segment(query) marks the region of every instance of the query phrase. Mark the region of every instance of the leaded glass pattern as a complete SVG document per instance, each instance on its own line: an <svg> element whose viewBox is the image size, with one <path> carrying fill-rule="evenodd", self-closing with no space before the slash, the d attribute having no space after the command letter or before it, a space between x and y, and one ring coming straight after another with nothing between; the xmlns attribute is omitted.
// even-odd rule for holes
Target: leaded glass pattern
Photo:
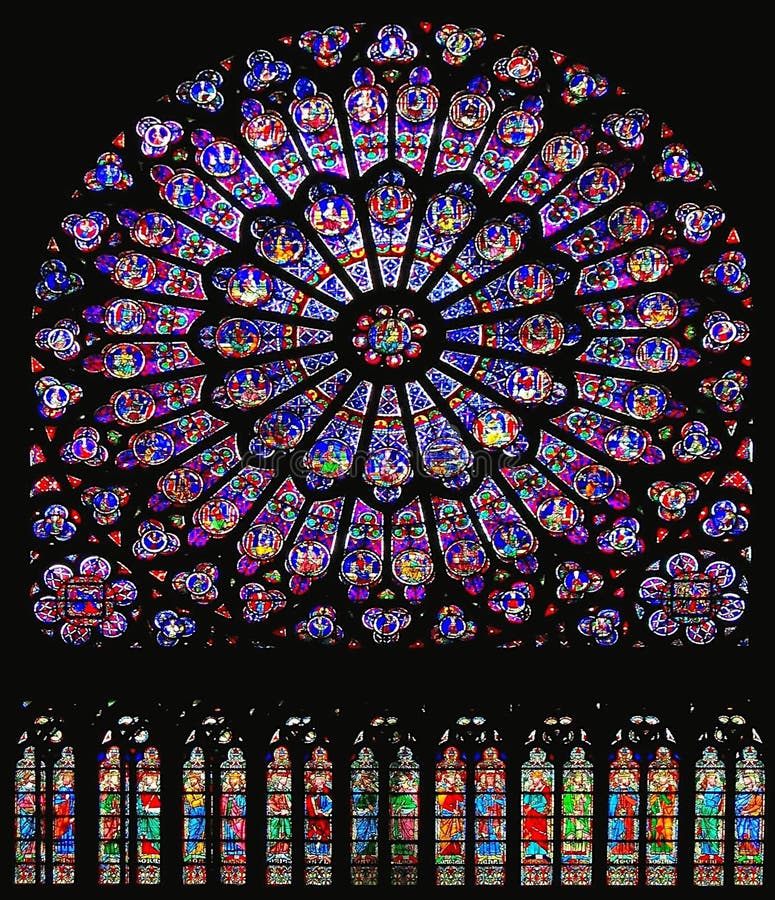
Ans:
<svg viewBox="0 0 775 900"><path fill-rule="evenodd" d="M305 808L305 883L312 885L327 885L331 883L332 875L332 851L333 833L332 829L333 801L332 765L327 749L318 745L312 751L304 766Z"/></svg>
<svg viewBox="0 0 775 900"><path fill-rule="evenodd" d="M182 718L190 729L186 739L186 750L181 772L182 818L180 835L182 843L182 885L245 885L247 868L247 793L248 785L247 762L241 744L242 740L235 732L228 718L219 707L202 715L197 700L189 710L185 710ZM191 723L189 716L195 717Z"/></svg>
<svg viewBox="0 0 775 900"><path fill-rule="evenodd" d="M146 746L134 752L130 746L110 743L99 756L98 767L99 800L98 815L99 850L98 880L101 885L135 884L159 884L161 876L161 768L158 750L153 746ZM126 724L131 726L132 720L128 718Z"/></svg>
<svg viewBox="0 0 775 900"><path fill-rule="evenodd" d="M379 770L372 751L369 747L361 747L351 764L351 878L354 885L372 885L377 883L379 808Z"/></svg>
<svg viewBox="0 0 775 900"><path fill-rule="evenodd" d="M505 881L505 870L507 839L506 816L507 808L506 785L506 764L497 747L489 746L483 750L475 766L474 823L474 879L476 885L502 885Z"/></svg>
<svg viewBox="0 0 775 900"><path fill-rule="evenodd" d="M34 717L32 733L25 731L18 743L24 746L15 763L13 785L13 834L14 856L13 883L19 885L72 884L75 877L75 762L73 746L65 745L61 720L47 711Z"/></svg>
<svg viewBox="0 0 775 900"><path fill-rule="evenodd" d="M389 765L389 816L391 872L391 883L398 885L416 885L418 868L419 808L419 764L415 761L412 751L409 747L403 746L398 749L397 758Z"/></svg>
<svg viewBox="0 0 775 900"><path fill-rule="evenodd" d="M246 875L246 767L243 752L238 748L232 747L227 752L226 758L221 762L220 805L220 830L221 882L227 884L244 884Z"/></svg>
<svg viewBox="0 0 775 900"><path fill-rule="evenodd" d="M735 824L734 871L735 885L759 885L763 884L764 838L765 772L763 762L756 747L750 746L742 749L738 756L736 767L735 794Z"/></svg>
<svg viewBox="0 0 775 900"><path fill-rule="evenodd" d="M666 747L658 747L654 759L649 763L647 771L647 794L646 881L647 885L675 885L677 876L678 812L678 783L679 773L676 756Z"/></svg>
<svg viewBox="0 0 775 900"><path fill-rule="evenodd" d="M635 885L638 880L638 853L640 829L640 771L638 763L631 749L625 746L618 749L611 763L609 773L608 838L608 883L615 885Z"/></svg>
<svg viewBox="0 0 775 900"><path fill-rule="evenodd" d="M726 838L725 823L727 797L725 768L714 747L707 747L703 750L701 759L697 762L695 778L695 827L694 880L696 885L724 885L724 862Z"/></svg>
<svg viewBox="0 0 775 900"><path fill-rule="evenodd" d="M266 782L266 812L267 826L266 859L267 863L266 876L267 883L273 885L290 884L292 876L292 769L290 756L287 747L279 746L273 750L267 765Z"/></svg>
<svg viewBox="0 0 775 900"><path fill-rule="evenodd" d="M593 768L582 747L574 747L562 770L562 816L561 821L562 835L561 854L562 860L561 883L571 885L590 885L592 880L593 820L594 807L593 794Z"/></svg>
<svg viewBox="0 0 775 900"><path fill-rule="evenodd" d="M745 249L701 161L671 127L581 60L472 27L357 24L297 33L182 78L88 162L39 266L32 351L37 415L31 446L34 542L31 614L46 634L67 644L276 645L286 642L423 645L481 642L502 646L746 642L752 442L748 416L751 283Z"/></svg>
<svg viewBox="0 0 775 900"><path fill-rule="evenodd" d="M545 750L538 748L532 748L528 761L522 765L522 832L521 837L522 885L548 885L552 883L552 865L554 850L554 770Z"/></svg>
<svg viewBox="0 0 775 900"><path fill-rule="evenodd" d="M435 833L436 883L440 885L458 885L465 884L466 814L466 759L454 745L445 749L441 759L437 762L435 771L436 785Z"/></svg>

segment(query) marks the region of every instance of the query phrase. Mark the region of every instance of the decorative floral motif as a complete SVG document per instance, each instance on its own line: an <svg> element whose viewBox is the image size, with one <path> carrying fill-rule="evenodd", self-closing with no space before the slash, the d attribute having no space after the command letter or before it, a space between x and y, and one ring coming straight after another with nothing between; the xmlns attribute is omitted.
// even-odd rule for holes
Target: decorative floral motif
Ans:
<svg viewBox="0 0 775 900"><path fill-rule="evenodd" d="M324 68L328 68L338 65L342 59L342 49L348 44L350 36L347 30L340 26L330 26L322 32L315 30L306 31L299 37L299 46L311 53L318 65Z"/></svg>
<svg viewBox="0 0 775 900"><path fill-rule="evenodd" d="M58 299L63 296L79 290L83 287L83 280L80 275L68 271L67 265L61 259L53 258L42 264L40 271L42 278L37 284L35 290L36 296L44 302L50 302Z"/></svg>
<svg viewBox="0 0 775 900"><path fill-rule="evenodd" d="M155 605L126 619L132 645L168 646L190 637L188 619L203 642L273 647L295 641L412 647L475 641L505 648L607 641L657 641L628 609L647 560L710 545L729 549L742 573L749 564L744 524L753 518L735 491L751 492L749 276L739 234L722 212L721 197L679 138L596 71L554 53L457 25L383 22L296 32L275 46L293 65L260 48L215 64L164 95L156 114L129 121L58 212L35 291L29 398L36 409L30 444L33 496L45 494L26 527L46 541L31 563L38 582L61 539L75 555L126 553L133 578Z"/></svg>
<svg viewBox="0 0 775 900"><path fill-rule="evenodd" d="M704 283L722 287L731 294L736 295L746 292L750 285L750 278L744 270L747 264L746 256L740 251L728 251L720 255L717 262L703 269L701 273L701 278Z"/></svg>
<svg viewBox="0 0 775 900"><path fill-rule="evenodd" d="M41 540L47 540L52 539L63 542L72 538L76 532L76 524L70 520L70 511L65 507L59 504L52 504L45 509L42 518L34 522L33 531L34 535Z"/></svg>
<svg viewBox="0 0 775 900"><path fill-rule="evenodd" d="M84 183L88 190L97 192L105 190L127 190L133 186L134 182L130 173L125 170L122 158L112 150L99 156L95 168L88 171L84 177Z"/></svg>
<svg viewBox="0 0 775 900"><path fill-rule="evenodd" d="M156 640L163 647L174 647L182 640L194 634L196 630L196 623L192 618L182 615L175 611L170 609L160 611L155 615L153 625L157 629Z"/></svg>
<svg viewBox="0 0 775 900"><path fill-rule="evenodd" d="M172 585L175 590L188 594L191 601L200 604L208 604L218 598L218 590L215 583L219 576L219 570L214 564L204 562L197 565L192 571L176 573L172 581Z"/></svg>
<svg viewBox="0 0 775 900"><path fill-rule="evenodd" d="M658 514L664 521L678 521L685 517L688 506L695 503L699 496L699 491L696 485L691 482L670 483L665 481L656 481L648 489L649 498L658 504Z"/></svg>
<svg viewBox="0 0 775 900"><path fill-rule="evenodd" d="M729 500L720 500L713 504L707 517L702 522L703 531L710 537L728 539L746 532L748 528L748 518L742 513L748 509L744 507L739 510L737 504Z"/></svg>
<svg viewBox="0 0 775 900"><path fill-rule="evenodd" d="M206 69L199 72L193 80L181 82L176 91L177 99L186 104L192 104L201 109L208 112L215 112L223 106L224 96L220 89L223 82L223 77L218 71L211 69Z"/></svg>
<svg viewBox="0 0 775 900"><path fill-rule="evenodd" d="M681 552L670 557L663 566L667 577L653 576L641 582L639 597L648 605L657 609L648 616L649 629L660 637L673 637L684 633L691 643L706 644L715 638L720 624L726 626L738 621L743 614L746 603L739 593L730 590L738 579L737 570L726 561L714 560L707 563L703 570L695 555ZM659 569L658 562L648 568ZM737 590L744 589L742 581Z"/></svg>
<svg viewBox="0 0 775 900"><path fill-rule="evenodd" d="M569 602L576 602L587 599L587 595L595 593L603 586L604 580L600 573L594 570L582 568L579 563L572 561L566 561L557 567L556 574L559 584L556 592L559 599Z"/></svg>
<svg viewBox="0 0 775 900"><path fill-rule="evenodd" d="M593 639L598 646L611 646L619 640L619 634L617 629L620 624L621 618L617 609L603 608L591 616L583 617L578 624L578 630L584 635Z"/></svg>
<svg viewBox="0 0 775 900"><path fill-rule="evenodd" d="M43 575L43 588L52 592L41 597L34 604L35 617L46 625L60 625L59 634L66 643L76 646L87 643L96 632L103 637L114 638L124 633L127 627L127 617L118 608L131 607L137 598L137 589L131 581L113 578L111 564L99 555L82 558L76 573L67 565L57 564L48 568Z"/></svg>
<svg viewBox="0 0 775 900"><path fill-rule="evenodd" d="M184 132L182 127L178 122L171 120L163 121L153 116L148 116L139 120L135 130L142 140L141 151L147 157L155 158L163 156L170 147L180 142Z"/></svg>
<svg viewBox="0 0 775 900"><path fill-rule="evenodd" d="M692 183L698 181L703 176L703 169L700 163L690 158L689 151L684 145L675 143L667 146L662 150L662 162L653 168L652 173L654 179L660 182L681 181L685 183Z"/></svg>

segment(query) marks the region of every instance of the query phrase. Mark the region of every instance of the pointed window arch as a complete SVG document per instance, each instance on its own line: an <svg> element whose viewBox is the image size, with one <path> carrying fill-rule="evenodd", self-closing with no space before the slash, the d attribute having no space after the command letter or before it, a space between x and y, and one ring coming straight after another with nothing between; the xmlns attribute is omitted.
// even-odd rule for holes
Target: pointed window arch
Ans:
<svg viewBox="0 0 775 900"><path fill-rule="evenodd" d="M724 882L724 862L726 846L726 813L728 792L725 766L715 746L705 746L695 768L695 835L694 858L694 883L699 886L721 886Z"/></svg>
<svg viewBox="0 0 775 900"><path fill-rule="evenodd" d="M143 717L126 715L118 718L103 738L103 748L97 756L98 792L98 882L102 885L159 884L161 879L161 763L158 749L151 742L148 722Z"/></svg>
<svg viewBox="0 0 775 900"><path fill-rule="evenodd" d="M219 708L203 717L189 735L187 743L192 745L183 763L182 780L182 805L183 809L182 832L182 880L185 885L212 884L244 884L246 880L247 854L247 772L245 755L241 746L242 738L236 735L226 716Z"/></svg>
<svg viewBox="0 0 775 900"><path fill-rule="evenodd" d="M328 885L332 883L333 817L333 767L328 746L328 738L308 714L290 715L272 736L266 759L265 842L266 850L266 865L265 882L269 885L288 885L302 882L306 885Z"/></svg>
<svg viewBox="0 0 775 900"><path fill-rule="evenodd" d="M22 749L15 766L14 785L14 828L15 862L13 879L15 884L72 884L75 876L75 762L73 748L65 744L61 720L51 711L35 716L30 729L22 734L19 743Z"/></svg>
<svg viewBox="0 0 775 900"><path fill-rule="evenodd" d="M316 745L309 754L304 763L304 804L305 838L304 849L305 883L311 885L331 885L332 875L332 849L333 779L332 766L327 748L321 745Z"/></svg>
<svg viewBox="0 0 775 900"><path fill-rule="evenodd" d="M588 738L585 731L567 715L552 715L545 719L541 728L531 733L528 742L528 756L521 767L521 884L526 885L589 885L592 877L593 772Z"/></svg>
<svg viewBox="0 0 775 900"><path fill-rule="evenodd" d="M485 717L475 712L470 712L458 718L442 735L436 755L435 774L435 880L437 885L498 885L505 883L506 841L506 809L505 754L501 748L501 736Z"/></svg>
<svg viewBox="0 0 775 900"><path fill-rule="evenodd" d="M451 745L446 747L436 765L435 775L436 795L435 825L436 859L436 883L440 885L461 885L465 883L466 825L466 783L467 775L466 758L456 746Z"/></svg>
<svg viewBox="0 0 775 900"><path fill-rule="evenodd" d="M397 758L389 763L389 816L391 884L416 884L417 876L419 827L419 795L420 773L419 766L410 747L403 745L398 748Z"/></svg>
<svg viewBox="0 0 775 900"><path fill-rule="evenodd" d="M760 750L754 746L746 746L738 753L735 782L735 831L734 854L734 880L736 885L763 885L765 810L765 767Z"/></svg>
<svg viewBox="0 0 775 900"><path fill-rule="evenodd" d="M395 715L376 715L366 728L357 735L350 761L350 812L351 820L350 843L351 860L350 875L352 884L359 885L416 885L418 875L420 792L420 769L414 748L415 736L403 729Z"/></svg>
<svg viewBox="0 0 775 900"><path fill-rule="evenodd" d="M626 729L618 732L609 761L609 792L607 838L607 883L611 885L651 885L675 886L678 875L678 819L679 763L673 735L660 721L657 716L632 716Z"/></svg>
<svg viewBox="0 0 775 900"><path fill-rule="evenodd" d="M282 744L272 749L267 761L266 780L266 883L272 885L290 884L292 879L292 773L291 758L287 747Z"/></svg>
<svg viewBox="0 0 775 900"><path fill-rule="evenodd" d="M373 750L369 747L361 747L355 754L351 762L351 875L352 883L358 885L377 885L379 854L378 840L380 809L379 768Z"/></svg>

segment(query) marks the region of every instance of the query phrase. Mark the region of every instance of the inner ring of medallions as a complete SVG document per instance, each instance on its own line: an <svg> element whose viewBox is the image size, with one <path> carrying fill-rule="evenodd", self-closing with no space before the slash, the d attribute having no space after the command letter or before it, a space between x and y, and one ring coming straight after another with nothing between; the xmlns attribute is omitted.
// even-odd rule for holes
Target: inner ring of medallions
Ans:
<svg viewBox="0 0 775 900"><path fill-rule="evenodd" d="M444 330L443 321L437 310L422 296L398 289L384 289L356 297L340 314L335 325L335 344L337 353L342 361L365 379L377 383L404 382L415 378L437 360Z"/></svg>

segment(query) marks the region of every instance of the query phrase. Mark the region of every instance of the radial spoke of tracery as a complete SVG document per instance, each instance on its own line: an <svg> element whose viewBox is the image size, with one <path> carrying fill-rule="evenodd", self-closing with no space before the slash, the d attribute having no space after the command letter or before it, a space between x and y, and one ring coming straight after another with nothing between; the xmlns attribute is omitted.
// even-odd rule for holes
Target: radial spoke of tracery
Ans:
<svg viewBox="0 0 775 900"><path fill-rule="evenodd" d="M168 87L93 160L54 223L34 292L32 488L33 613L46 633L73 645L114 641L135 645L324 643L422 645L488 641L494 645L746 642L752 445L748 423L750 283L738 228L727 221L721 192L673 129L584 62L473 26L363 23L269 39ZM354 866L368 880L371 863Z"/></svg>

